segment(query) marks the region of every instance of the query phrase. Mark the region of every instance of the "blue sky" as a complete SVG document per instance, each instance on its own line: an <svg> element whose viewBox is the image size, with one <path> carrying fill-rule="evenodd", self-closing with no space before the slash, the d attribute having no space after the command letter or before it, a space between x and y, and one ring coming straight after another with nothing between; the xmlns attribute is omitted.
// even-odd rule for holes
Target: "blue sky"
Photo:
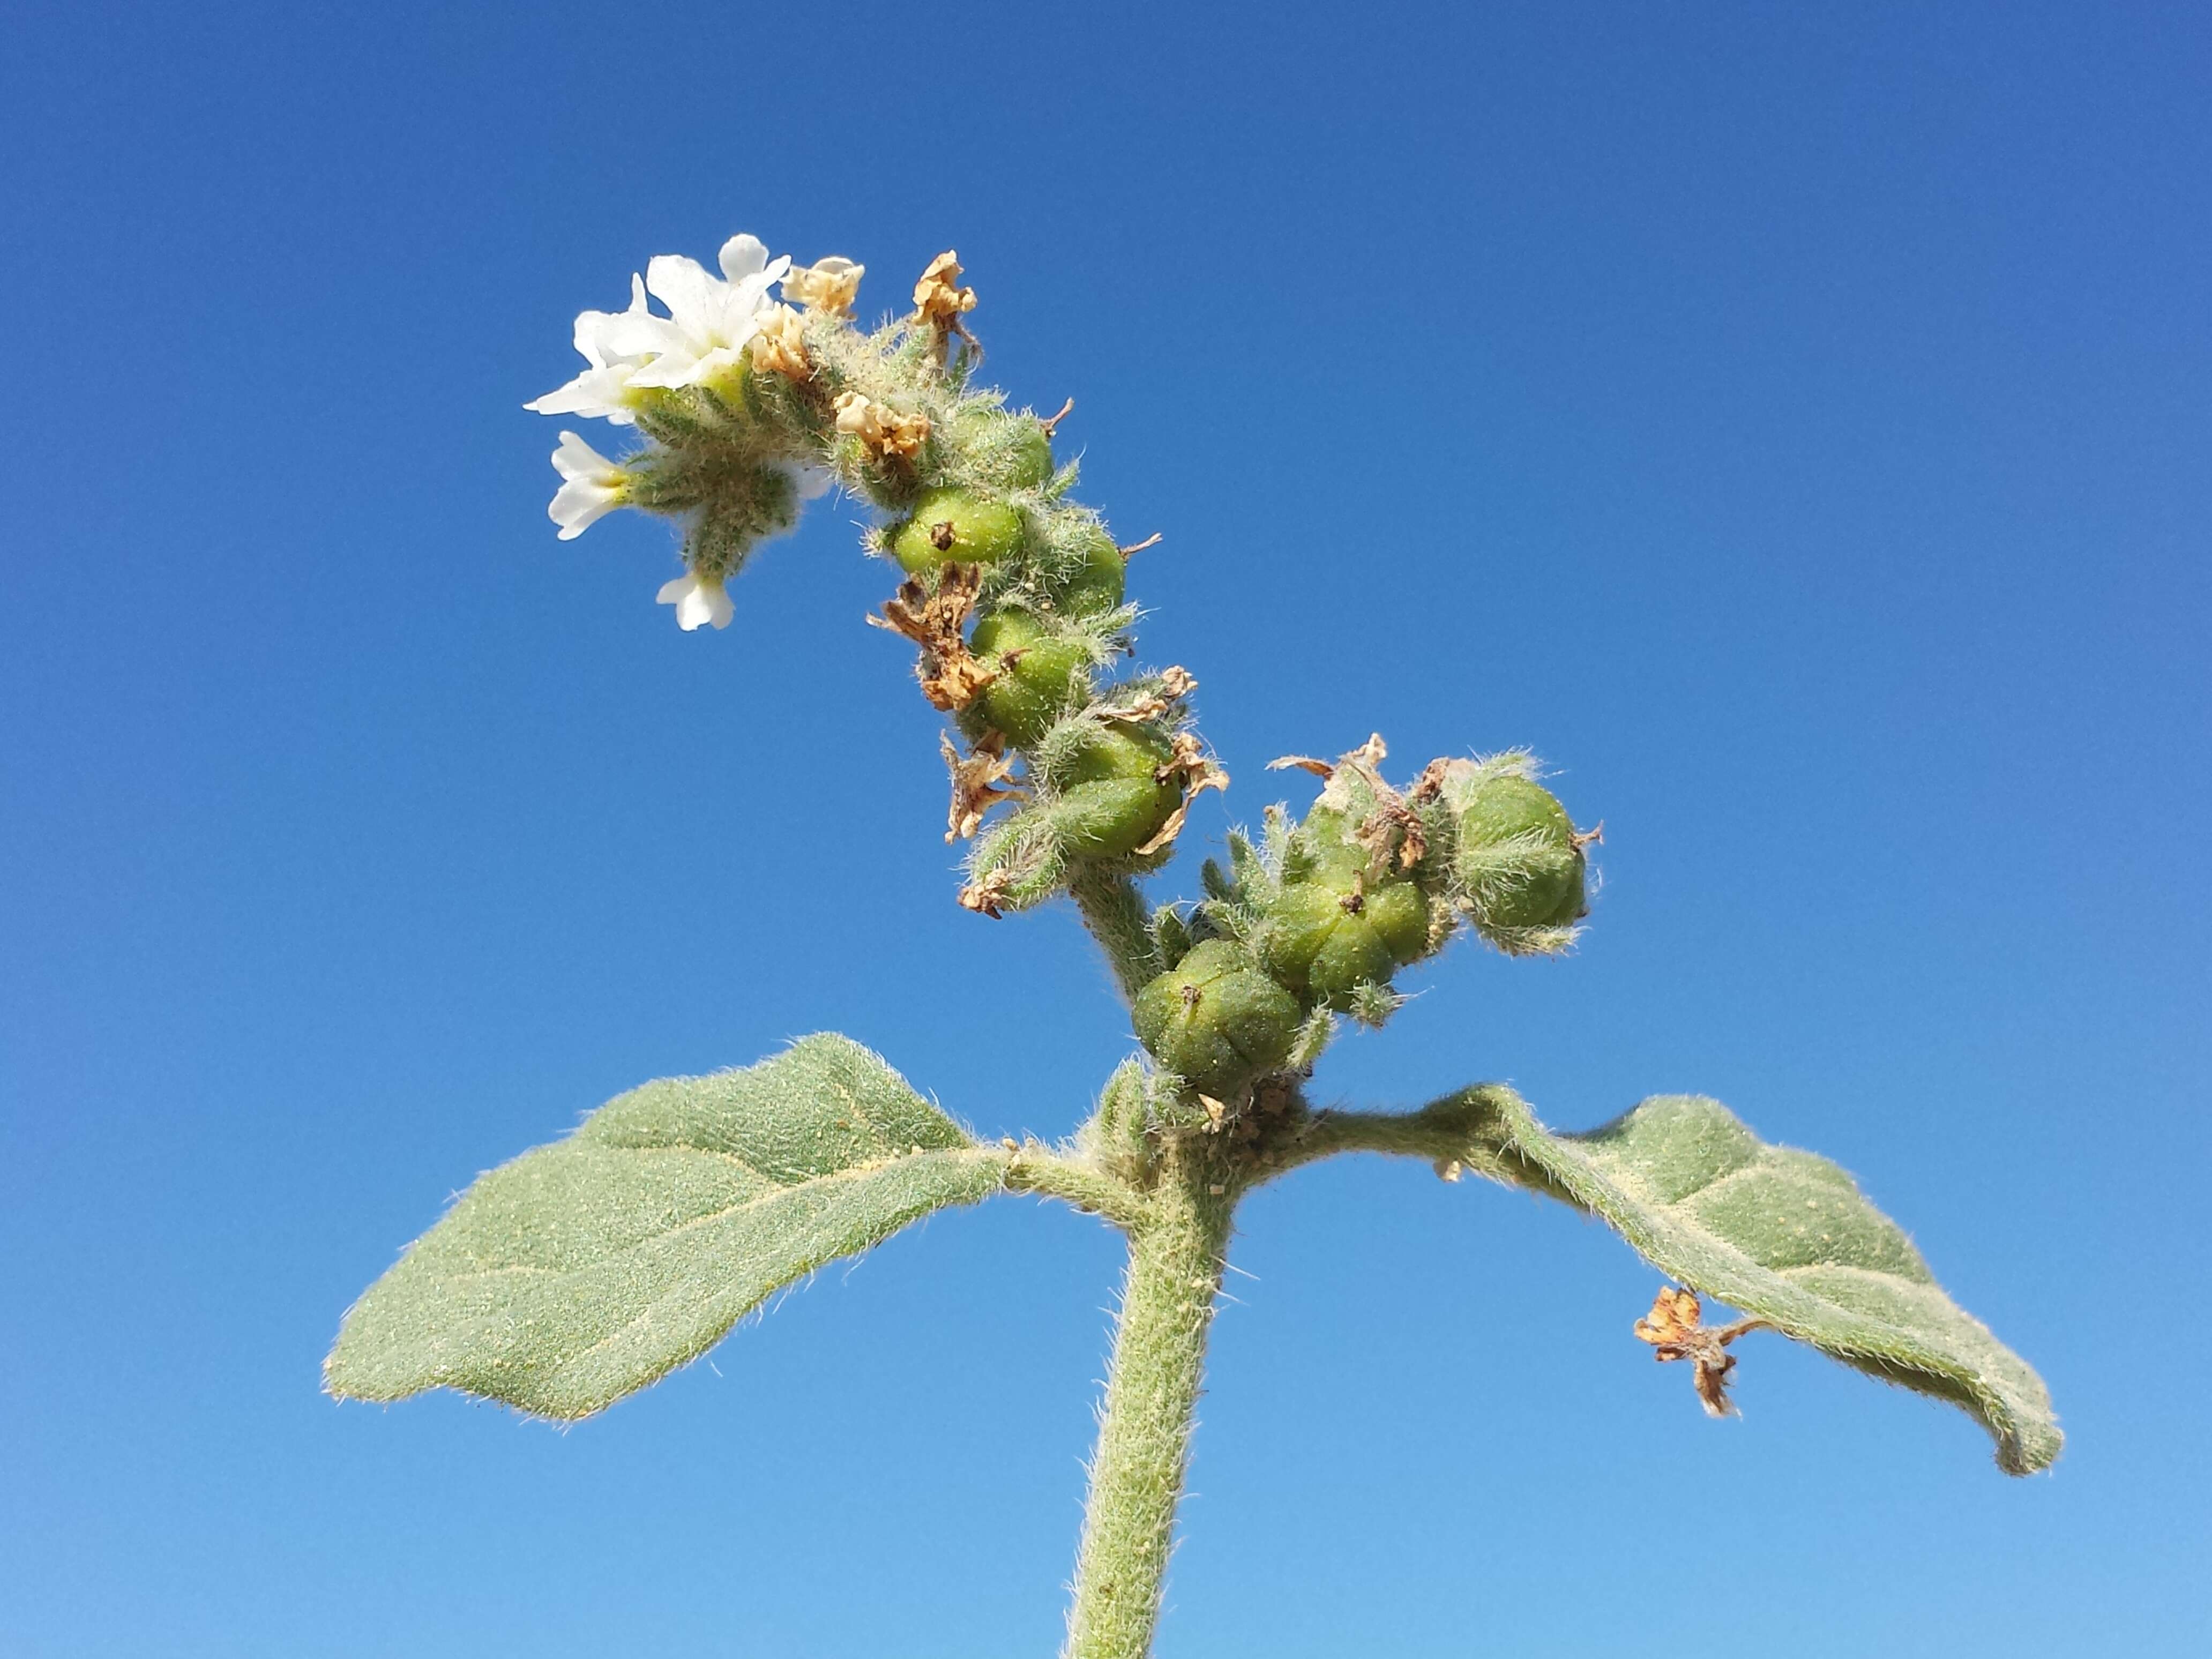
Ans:
<svg viewBox="0 0 2212 1659"><path fill-rule="evenodd" d="M876 307L945 246L969 264L991 369L1022 403L1076 402L1084 494L1134 540L1149 659L1188 664L1236 788L1206 801L1164 890L1194 887L1196 852L1285 788L1261 763L1385 733L1401 757L1534 744L1579 819L1605 821L1604 890L1573 960L1518 964L1458 948L1390 1029L1332 1052L1316 1092L1376 1105L1510 1078L1559 1126L1590 1125L1662 1090L1716 1093L1766 1135L1835 1156L1913 1233L1953 1291L2045 1371L2073 1439L2052 1475L2007 1481L1968 1420L1765 1338L1744 1345L1740 1422L1711 1425L1627 1332L1658 1280L1606 1232L1530 1200L1369 1161L1304 1170L1243 1211L1161 1653L2197 1654L2206 1648L2207 956L2207 517L2212 514L2212 28L2191 6L1099 8L118 8L19 9L0 68L0 301L11 324L0 432L14 460L0 564L0 1644L20 1656L1036 1655L1055 1644L1118 1252L1095 1223L1016 1199L945 1216L792 1296L699 1367L565 1434L447 1395L387 1410L331 1405L316 1373L340 1311L466 1181L644 1078L750 1061L807 1030L846 1030L986 1132L1066 1133L1130 1039L1070 915L984 922L955 908L933 731L897 645L860 623L886 584L839 506L758 559L726 634L680 636L652 594L674 563L658 526L615 519L564 544L544 516L556 427L519 407L571 373L568 324L658 251L706 256L732 231L866 261Z"/></svg>

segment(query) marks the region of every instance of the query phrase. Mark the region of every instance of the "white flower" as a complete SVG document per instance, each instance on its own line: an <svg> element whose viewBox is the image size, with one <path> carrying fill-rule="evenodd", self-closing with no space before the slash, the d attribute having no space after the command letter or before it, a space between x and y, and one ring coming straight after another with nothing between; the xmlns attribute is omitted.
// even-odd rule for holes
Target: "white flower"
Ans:
<svg viewBox="0 0 2212 1659"><path fill-rule="evenodd" d="M629 477L624 470L602 455L571 431L560 434L560 446L551 457L553 465L564 481L548 507L549 516L560 526L559 539L574 539L605 514L623 504L627 498Z"/></svg>
<svg viewBox="0 0 2212 1659"><path fill-rule="evenodd" d="M649 360L644 352L624 350L620 343L639 320L653 321L647 308L644 278L634 274L631 305L623 313L588 311L578 314L574 332L574 347L592 366L566 385L525 405L526 409L545 415L573 414L590 417L604 417L618 425L634 422L624 397L634 374Z"/></svg>
<svg viewBox="0 0 2212 1659"><path fill-rule="evenodd" d="M737 369L769 304L769 289L783 278L791 265L787 255L769 261L763 244L749 234L738 234L725 244L719 254L723 279L714 277L695 261L680 255L655 256L648 264L644 287L668 307L671 315L665 319L645 313L625 313L606 338L618 351L635 356L652 355L653 362L629 374L628 384L635 387L677 387L704 384Z"/></svg>
<svg viewBox="0 0 2212 1659"><path fill-rule="evenodd" d="M657 594L658 603L675 605L678 626L688 633L708 623L718 630L727 627L734 613L721 577L689 572L662 585Z"/></svg>

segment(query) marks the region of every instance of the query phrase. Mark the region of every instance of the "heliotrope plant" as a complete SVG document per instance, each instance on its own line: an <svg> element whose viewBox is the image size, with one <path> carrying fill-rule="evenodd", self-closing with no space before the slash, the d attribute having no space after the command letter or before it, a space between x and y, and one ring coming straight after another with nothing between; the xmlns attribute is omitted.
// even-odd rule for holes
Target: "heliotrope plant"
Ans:
<svg viewBox="0 0 2212 1659"><path fill-rule="evenodd" d="M1660 1096L1590 1132L1553 1133L1510 1088L1478 1084L1408 1114L1316 1108L1304 1085L1343 1018L1382 1026L1401 1002L1397 978L1462 934L1516 957L1567 949L1587 908L1589 846L1525 751L1434 761L1394 783L1379 736L1334 760L1282 760L1322 781L1303 815L1272 806L1256 837L1233 831L1195 902L1150 902L1139 884L1171 857L1194 796L1229 781L1193 723L1194 677L1181 667L1115 674L1133 647L1124 547L1070 494L1078 470L1054 454L1055 425L975 383L974 295L950 252L929 264L906 313L869 332L851 320L864 268L838 258L801 267L742 234L721 249L719 276L678 255L653 258L621 313L584 312L574 336L586 369L529 407L635 427L643 446L613 460L563 431L551 515L567 538L618 506L665 516L681 526L683 571L659 591L686 631L731 620L726 586L749 555L833 483L881 513L866 542L901 573L879 623L915 644L921 692L950 721L948 839L972 842L958 903L988 918L1072 897L1127 999L1139 1048L1105 1082L1086 1122L1064 1144L978 1138L851 1039L817 1034L749 1068L649 1083L604 1105L570 1135L486 1175L349 1312L325 1370L332 1394L386 1402L445 1385L563 1422L588 1416L703 1353L775 1291L938 1209L1012 1190L1055 1197L1121 1230L1130 1249L1068 1622L1067 1655L1121 1659L1147 1653L1157 1621L1206 1340L1238 1200L1289 1169L1342 1152L1394 1152L1540 1193L1603 1219L1670 1280L1632 1330L1663 1360L1685 1360L1706 1411L1727 1415L1733 1341L1756 1328L1789 1334L1870 1376L1955 1403L1985 1426L2008 1474L2046 1468L2062 1440L2035 1373L1947 1297L1907 1237L1826 1159L1764 1143L1711 1099ZM1708 1325L1701 1297L1742 1316Z"/></svg>

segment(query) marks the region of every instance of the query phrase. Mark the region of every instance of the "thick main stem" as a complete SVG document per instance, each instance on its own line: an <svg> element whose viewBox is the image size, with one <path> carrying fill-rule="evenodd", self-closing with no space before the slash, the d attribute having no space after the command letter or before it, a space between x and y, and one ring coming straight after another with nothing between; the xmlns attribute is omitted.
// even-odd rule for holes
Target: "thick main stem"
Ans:
<svg viewBox="0 0 2212 1659"><path fill-rule="evenodd" d="M1196 1146L1167 1148L1150 1215L1131 1231L1131 1249L1091 1480L1065 1659L1146 1659L1157 1622L1214 1304L1224 1270L1232 1202Z"/></svg>

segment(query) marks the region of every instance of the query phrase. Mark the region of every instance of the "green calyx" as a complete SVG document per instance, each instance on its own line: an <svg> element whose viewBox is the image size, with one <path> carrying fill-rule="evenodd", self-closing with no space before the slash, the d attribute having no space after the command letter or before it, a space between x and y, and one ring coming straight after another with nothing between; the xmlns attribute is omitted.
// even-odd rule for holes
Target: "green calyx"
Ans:
<svg viewBox="0 0 2212 1659"><path fill-rule="evenodd" d="M1586 910L1585 855L1571 820L1553 793L1527 778L1510 775L1489 778L1474 791L1459 811L1453 874L1477 925L1486 931L1559 928L1573 924Z"/></svg>
<svg viewBox="0 0 2212 1659"><path fill-rule="evenodd" d="M963 715L963 724L976 734L994 729L1017 747L1031 747L1064 713L1088 698L1091 653L1081 641L1049 634L1036 618L1018 611L992 612L976 622L969 643L971 653L995 675Z"/></svg>
<svg viewBox="0 0 2212 1659"><path fill-rule="evenodd" d="M986 500L961 489L944 489L927 492L916 504L912 515L891 533L890 552L907 572L916 574L939 569L950 563L992 565L1012 554L1021 544L1024 526L1019 511L1006 502Z"/></svg>
<svg viewBox="0 0 2212 1659"><path fill-rule="evenodd" d="M1225 939L1212 939L1196 945L1177 966L1148 983L1136 997L1132 1018L1138 1036L1163 1067L1177 1074L1200 1093L1227 1099L1257 1077L1282 1067L1290 1054L1302 1015L1297 1002L1243 948Z"/></svg>
<svg viewBox="0 0 2212 1659"><path fill-rule="evenodd" d="M1183 800L1183 786L1179 777L1160 778L1172 757L1167 743L1153 734L1109 726L1089 737L1059 771L1052 818L1061 848L1075 856L1112 859L1133 855L1158 836Z"/></svg>

